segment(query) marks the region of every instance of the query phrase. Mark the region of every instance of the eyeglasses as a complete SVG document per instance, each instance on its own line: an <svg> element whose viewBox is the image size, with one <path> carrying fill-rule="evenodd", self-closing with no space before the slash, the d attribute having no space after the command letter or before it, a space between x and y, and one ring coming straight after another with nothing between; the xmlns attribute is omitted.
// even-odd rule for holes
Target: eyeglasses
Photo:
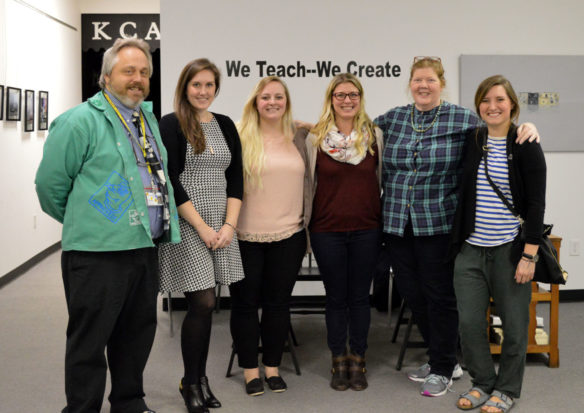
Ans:
<svg viewBox="0 0 584 413"><path fill-rule="evenodd" d="M415 57L414 58L414 64L420 61L425 60L435 61L441 63L441 58L436 56L417 56Z"/></svg>
<svg viewBox="0 0 584 413"><path fill-rule="evenodd" d="M360 93L358 92L345 93L343 92L339 92L337 93L333 93L333 97L338 100L340 101L344 101L348 95L351 101L356 101L360 99Z"/></svg>

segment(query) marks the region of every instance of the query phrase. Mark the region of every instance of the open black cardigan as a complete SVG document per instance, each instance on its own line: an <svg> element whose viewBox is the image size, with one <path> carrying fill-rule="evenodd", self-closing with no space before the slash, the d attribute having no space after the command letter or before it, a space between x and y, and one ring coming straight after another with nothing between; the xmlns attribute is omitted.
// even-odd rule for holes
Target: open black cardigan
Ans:
<svg viewBox="0 0 584 413"><path fill-rule="evenodd" d="M544 155L540 145L534 142L526 142L520 145L514 142L517 136L515 125L511 125L506 140L509 177L509 182L513 200L513 205L525 222L522 229L527 243L539 244L542 235L545 206L546 178L546 165ZM467 132L465 147L463 154L463 173L459 188L459 201L453 224L452 235L451 256L455 256L459 251L463 243L474 230L475 224L476 202L476 189L478 168L483 154L483 142L486 142L488 132L486 126Z"/></svg>
<svg viewBox="0 0 584 413"><path fill-rule="evenodd" d="M168 165L169 177L174 190L174 195L177 207L190 200L179 179L180 174L184 171L187 147L187 141L183 134L177 117L175 113L171 113L164 116L161 120L159 124L162 140L168 152ZM243 179L241 145L238 133L234 123L230 118L224 115L213 113L219 125L231 153L231 162L225 173L227 184L227 198L243 199Z"/></svg>

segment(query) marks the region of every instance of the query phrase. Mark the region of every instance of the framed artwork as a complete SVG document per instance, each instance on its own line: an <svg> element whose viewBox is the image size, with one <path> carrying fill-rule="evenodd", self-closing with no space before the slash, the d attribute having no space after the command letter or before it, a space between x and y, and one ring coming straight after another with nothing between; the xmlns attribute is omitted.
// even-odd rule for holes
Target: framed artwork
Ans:
<svg viewBox="0 0 584 413"><path fill-rule="evenodd" d="M7 87L6 92L7 96L6 101L6 121L20 121L21 117L21 89L19 88Z"/></svg>
<svg viewBox="0 0 584 413"><path fill-rule="evenodd" d="M4 86L2 85L0 85L0 120L3 120L4 108Z"/></svg>
<svg viewBox="0 0 584 413"><path fill-rule="evenodd" d="M49 91L39 91L38 102L38 130L48 130L48 111Z"/></svg>
<svg viewBox="0 0 584 413"><path fill-rule="evenodd" d="M24 132L30 132L34 131L34 114L35 110L34 101L35 94L33 90L25 90L25 105L24 128Z"/></svg>

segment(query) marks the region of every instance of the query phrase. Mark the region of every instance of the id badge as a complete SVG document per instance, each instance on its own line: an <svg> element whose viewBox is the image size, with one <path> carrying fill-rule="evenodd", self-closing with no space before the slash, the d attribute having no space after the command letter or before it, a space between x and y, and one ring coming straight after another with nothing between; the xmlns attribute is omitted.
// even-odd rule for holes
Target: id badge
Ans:
<svg viewBox="0 0 584 413"><path fill-rule="evenodd" d="M162 206L163 204L163 200L162 193L160 192L150 192L148 191L144 194L146 194L147 206Z"/></svg>

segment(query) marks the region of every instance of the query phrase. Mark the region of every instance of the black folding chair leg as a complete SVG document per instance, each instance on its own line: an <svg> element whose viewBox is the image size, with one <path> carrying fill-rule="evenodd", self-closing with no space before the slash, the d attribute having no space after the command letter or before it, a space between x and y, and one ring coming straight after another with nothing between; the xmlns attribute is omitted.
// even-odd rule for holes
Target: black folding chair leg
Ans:
<svg viewBox="0 0 584 413"><path fill-rule="evenodd" d="M396 367L396 370L401 370L405 353L409 343L409 340L413 324L413 317L411 314L408 321L406 332L400 349L400 351Z"/></svg>
<svg viewBox="0 0 584 413"><path fill-rule="evenodd" d="M232 350L228 366L226 374L226 377L231 377L231 372L233 365L236 352L235 349L234 345L232 343Z"/></svg>
<svg viewBox="0 0 584 413"><path fill-rule="evenodd" d="M398 316L391 340L392 343L395 343L399 332L400 327L403 321L403 317L406 306L405 299L402 299Z"/></svg>

